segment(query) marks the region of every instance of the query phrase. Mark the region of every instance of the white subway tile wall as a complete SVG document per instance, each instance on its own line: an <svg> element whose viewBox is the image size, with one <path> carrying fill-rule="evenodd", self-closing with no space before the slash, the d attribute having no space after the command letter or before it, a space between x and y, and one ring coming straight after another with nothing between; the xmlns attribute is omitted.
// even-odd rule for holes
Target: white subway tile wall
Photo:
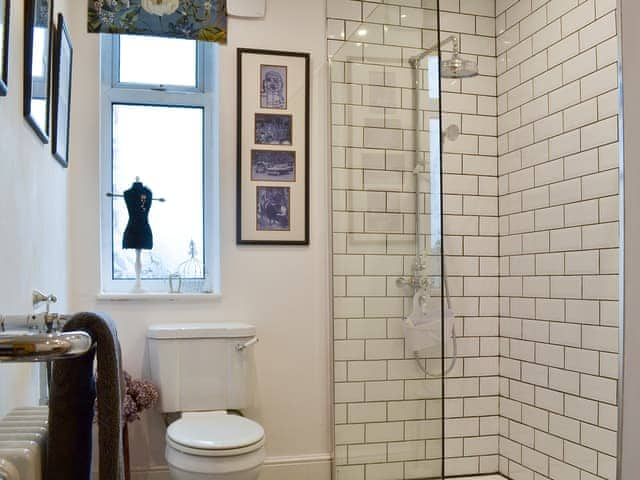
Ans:
<svg viewBox="0 0 640 480"><path fill-rule="evenodd" d="M351 0L328 0L328 40L331 59L332 107L334 322L336 459L338 480L410 479L440 476L443 452L439 438L445 436L444 465L446 475L469 475L499 472L513 479L614 479L616 454L618 330L618 258L617 55L615 3L609 0L440 0L441 39L456 34L464 56L479 63L480 77L442 82L442 126L457 125L462 135L443 144L444 245L461 359L444 384L444 434L442 418L442 382L426 378L404 347L401 321L411 311L410 292L395 286L396 277L411 274L415 247L414 104L412 72L407 59L436 42L435 0L389 0L382 3ZM429 120L437 117L437 104L422 77L419 99L420 150L429 164ZM426 197L421 207L423 233L431 230L430 203ZM419 178L421 191L430 192L429 175ZM426 364L437 372L440 362Z"/></svg>
<svg viewBox="0 0 640 480"><path fill-rule="evenodd" d="M498 121L500 233L500 372L500 473L515 479L615 479L617 412L618 323L617 318L619 225L618 220L618 159L617 56L615 2L604 0L505 0L497 2Z"/></svg>

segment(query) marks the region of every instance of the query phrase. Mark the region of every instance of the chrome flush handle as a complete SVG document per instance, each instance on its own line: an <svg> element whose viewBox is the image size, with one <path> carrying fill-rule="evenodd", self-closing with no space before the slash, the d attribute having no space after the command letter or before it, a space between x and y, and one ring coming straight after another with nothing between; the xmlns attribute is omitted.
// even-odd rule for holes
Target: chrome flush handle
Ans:
<svg viewBox="0 0 640 480"><path fill-rule="evenodd" d="M247 342L243 344L240 344L236 346L236 351L241 352L254 345L259 341L258 337L256 336Z"/></svg>

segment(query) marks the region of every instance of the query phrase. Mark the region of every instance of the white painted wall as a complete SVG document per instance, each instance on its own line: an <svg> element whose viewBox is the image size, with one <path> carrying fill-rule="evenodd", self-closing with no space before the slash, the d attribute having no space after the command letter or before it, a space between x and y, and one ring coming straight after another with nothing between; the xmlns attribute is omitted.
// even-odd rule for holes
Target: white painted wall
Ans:
<svg viewBox="0 0 640 480"><path fill-rule="evenodd" d="M7 97L0 97L0 249L0 313L29 313L31 309L31 292L35 287L59 297L58 309L65 310L67 299L68 262L67 251L67 174L51 156L51 145L44 145L23 119L22 109L24 2L12 2L10 40L9 92ZM27 365L0 365L0 416L17 405L35 404L39 397L37 368ZM66 0L57 0L57 11L69 11Z"/></svg>
<svg viewBox="0 0 640 480"><path fill-rule="evenodd" d="M70 204L71 222L71 305L74 310L97 309L110 313L118 324L126 368L136 376L148 371L145 335L148 324L166 322L241 321L257 324L260 342L256 350L259 388L256 409L250 413L266 430L268 455L271 462L292 463L284 457L300 457L304 460L328 458L331 451L329 345L330 335L328 273L328 241L327 116L325 20L325 2L316 0L270 0L265 20L230 19L229 44L219 49L220 56L221 156L222 298L218 301L196 303L140 302L100 302L95 299L99 289L99 197L99 115L99 45L97 36L86 34L83 14L70 26L75 45L77 79L74 86L74 109ZM307 247L237 247L235 242L235 172L236 50L239 46L308 52L312 53L311 104L311 245ZM132 463L135 470L161 469L164 464L164 435L161 418L157 413L151 413L131 431ZM329 474L328 461L318 470L320 477Z"/></svg>

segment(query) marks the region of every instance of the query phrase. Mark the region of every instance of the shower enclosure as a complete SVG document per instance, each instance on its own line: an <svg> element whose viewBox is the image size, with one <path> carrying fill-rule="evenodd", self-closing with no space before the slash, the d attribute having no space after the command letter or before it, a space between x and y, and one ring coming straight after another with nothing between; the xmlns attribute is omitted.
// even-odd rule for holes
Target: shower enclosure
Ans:
<svg viewBox="0 0 640 480"><path fill-rule="evenodd" d="M442 142L459 138L459 128L455 123L442 129L441 94L441 74L459 82L460 77L477 75L477 63L459 55L459 37L455 34L441 40L436 5L420 8L390 4L363 4L359 22L357 12L351 12L353 20L329 20L331 72L333 187L333 240L336 479L350 480L444 478L444 455L445 387L442 376L460 371L449 281L445 277L443 230L444 226Z"/></svg>
<svg viewBox="0 0 640 480"><path fill-rule="evenodd" d="M619 393L620 334L618 300L620 239L618 129L618 58L615 2L563 0L425 0L388 0L382 1L328 0L328 26L331 79L335 459L337 480L391 480L445 478L500 474L507 479L612 480L616 478Z"/></svg>

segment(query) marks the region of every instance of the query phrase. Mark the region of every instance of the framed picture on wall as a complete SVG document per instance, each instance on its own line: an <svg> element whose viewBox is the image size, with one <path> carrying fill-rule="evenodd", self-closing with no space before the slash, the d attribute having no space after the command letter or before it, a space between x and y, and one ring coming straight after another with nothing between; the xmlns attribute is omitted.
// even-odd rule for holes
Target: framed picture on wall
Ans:
<svg viewBox="0 0 640 480"><path fill-rule="evenodd" d="M8 62L10 23L10 0L0 0L0 96L4 96L7 95L8 87Z"/></svg>
<svg viewBox="0 0 640 480"><path fill-rule="evenodd" d="M310 55L302 53L247 49L238 49L237 179L237 243L259 245L309 245L309 93Z"/></svg>
<svg viewBox="0 0 640 480"><path fill-rule="evenodd" d="M58 28L55 35L53 58L53 107L52 140L52 152L54 156L63 167L68 167L69 157L70 115L73 54L73 48L69 32L63 16L59 13L58 20Z"/></svg>
<svg viewBox="0 0 640 480"><path fill-rule="evenodd" d="M49 139L50 85L50 68L52 31L53 0L25 0L24 58L24 91L23 106L24 116L27 122L33 129L43 143L48 143Z"/></svg>

